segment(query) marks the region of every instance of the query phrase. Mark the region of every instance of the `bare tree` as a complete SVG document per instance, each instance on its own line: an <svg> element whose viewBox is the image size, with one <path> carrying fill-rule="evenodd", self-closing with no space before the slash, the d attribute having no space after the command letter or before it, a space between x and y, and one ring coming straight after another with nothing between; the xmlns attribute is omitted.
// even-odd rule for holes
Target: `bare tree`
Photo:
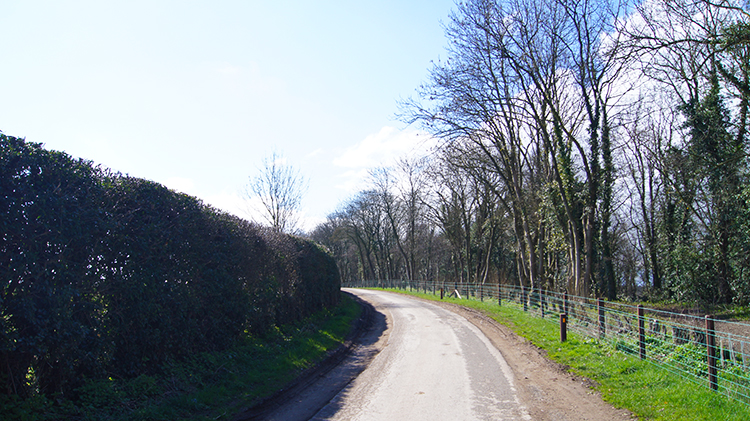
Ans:
<svg viewBox="0 0 750 421"><path fill-rule="evenodd" d="M490 1L472 0L459 3L446 32L450 40L449 59L432 67L429 81L419 89L420 100L405 103L403 118L410 123L418 123L445 143L471 152L472 175L484 180L494 191L500 204L512 218L518 249L520 280L533 288L545 287L542 255L547 228L537 211L543 187L554 187L567 219L561 223L571 245L569 290L587 296L595 285L599 262L610 262L611 249L598 245L609 241L613 178L611 148L612 85L616 82L619 66L609 52L617 48L619 40L613 36L607 37L611 20L619 14L618 4L611 0L585 1L546 0L533 2L522 0ZM611 268L602 270L608 281L613 281Z"/></svg>
<svg viewBox="0 0 750 421"><path fill-rule="evenodd" d="M274 152L269 156L264 158L258 175L250 179L249 184L246 188L244 194L247 201L251 203L257 198L261 202L262 209L258 209L262 214L267 223L277 232L294 233L298 232L299 213L302 200L308 186L307 181L297 170L290 166L285 164L285 159L278 152Z"/></svg>
<svg viewBox="0 0 750 421"><path fill-rule="evenodd" d="M418 245L418 239L424 230L424 226L421 222L425 213L423 196L427 186L425 170L426 164L426 159L418 159L402 158L397 165L397 172L401 179L399 191L403 208L404 222L404 245L407 270L409 279L416 279L419 264L417 259Z"/></svg>

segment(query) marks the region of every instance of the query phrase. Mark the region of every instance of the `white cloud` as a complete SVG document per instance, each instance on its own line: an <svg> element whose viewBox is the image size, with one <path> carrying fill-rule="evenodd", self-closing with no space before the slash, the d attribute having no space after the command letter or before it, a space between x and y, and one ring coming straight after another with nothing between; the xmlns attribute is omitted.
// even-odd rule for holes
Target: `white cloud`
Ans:
<svg viewBox="0 0 750 421"><path fill-rule="evenodd" d="M401 130L385 125L378 133L369 135L355 146L349 148L339 157L333 160L335 165L348 168L370 168L380 166L387 166L393 164L396 159L411 154L425 154L434 144L434 139L425 133L409 130Z"/></svg>
<svg viewBox="0 0 750 421"><path fill-rule="evenodd" d="M343 173L338 176L339 179L343 179L343 181L335 186L337 188L343 190L349 193L353 193L360 190L365 188L365 181L368 175L368 169L366 168L355 170L350 170Z"/></svg>
<svg viewBox="0 0 750 421"><path fill-rule="evenodd" d="M426 133L410 130L400 130L389 126L385 126L377 133L369 135L359 143L349 148L333 161L334 165L349 169L339 175L339 179L344 180L335 187L351 193L364 188L368 174L368 170L373 168L394 165L399 158L410 156L422 156L428 154L437 143L436 139Z"/></svg>
<svg viewBox="0 0 750 421"><path fill-rule="evenodd" d="M313 158L322 154L323 153L323 149L322 148L318 148L311 152L306 155L305 154L305 159L308 159Z"/></svg>
<svg viewBox="0 0 750 421"><path fill-rule="evenodd" d="M171 177L160 183L171 189L180 192L191 194L193 192L195 185L192 179L185 178L179 177Z"/></svg>

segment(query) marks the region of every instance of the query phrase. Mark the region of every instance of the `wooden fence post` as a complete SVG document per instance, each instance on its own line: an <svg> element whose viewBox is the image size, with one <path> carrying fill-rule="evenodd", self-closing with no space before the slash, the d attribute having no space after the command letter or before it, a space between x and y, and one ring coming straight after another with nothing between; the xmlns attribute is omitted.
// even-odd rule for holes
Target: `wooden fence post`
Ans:
<svg viewBox="0 0 750 421"><path fill-rule="evenodd" d="M502 289L500 281L498 279L498 306L501 306L502 304Z"/></svg>
<svg viewBox="0 0 750 421"><path fill-rule="evenodd" d="M561 312L560 317L560 341L562 342L566 342L567 338L567 314Z"/></svg>
<svg viewBox="0 0 750 421"><path fill-rule="evenodd" d="M523 305L523 309L524 311L528 311L528 304L526 296L526 291L524 286L522 284L521 287L521 297Z"/></svg>
<svg viewBox="0 0 750 421"><path fill-rule="evenodd" d="M706 325L706 342L708 357L708 375L711 390L718 390L717 371L717 364L715 340L715 329L714 320L711 315L705 315Z"/></svg>
<svg viewBox="0 0 750 421"><path fill-rule="evenodd" d="M604 339L607 333L607 326L604 319L604 301L600 298L596 300L596 306L599 311L599 339Z"/></svg>
<svg viewBox="0 0 750 421"><path fill-rule="evenodd" d="M646 359L646 354L645 341L644 312L643 305L639 304L637 309L638 313L638 329L639 355L641 359Z"/></svg>

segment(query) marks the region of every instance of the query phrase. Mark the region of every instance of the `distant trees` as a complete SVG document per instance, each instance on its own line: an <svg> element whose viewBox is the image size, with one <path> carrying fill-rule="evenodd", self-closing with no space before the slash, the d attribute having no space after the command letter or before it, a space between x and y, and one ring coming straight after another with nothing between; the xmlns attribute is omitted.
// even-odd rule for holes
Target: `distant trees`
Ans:
<svg viewBox="0 0 750 421"><path fill-rule="evenodd" d="M413 191L424 226L420 231L429 234L437 254L411 254L406 213L405 177L396 167L380 171L371 195L380 211L360 203L358 212L382 212L382 225L391 229L369 231L371 238L356 256L363 263L377 244L389 260L387 276L420 277L419 261L429 262L436 275L458 282L513 282L533 288L548 288L613 299L622 294L685 299L708 304L750 299L749 209L747 124L750 80L750 14L745 3L729 1L653 1L627 4L609 0L585 1L545 0L541 2L471 0L459 3L445 28L449 43L446 60L435 63L416 97L403 103L402 120L419 125L441 141L425 168L426 181ZM357 277L379 276L373 271L361 270Z"/></svg>
<svg viewBox="0 0 750 421"><path fill-rule="evenodd" d="M269 156L264 158L258 174L250 179L249 183L245 190L245 198L249 204L256 199L260 201L263 209L258 209L268 224L277 232L296 233L298 229L299 213L303 197L307 189L307 182L296 169L285 163L285 159L275 151Z"/></svg>
<svg viewBox="0 0 750 421"><path fill-rule="evenodd" d="M439 266L445 262L438 256L446 251L437 235L435 226L430 223L424 199L420 196L428 192L422 186L427 183L423 161L401 161L397 168L378 168L371 172L372 189L359 192L338 210L329 216L327 221L314 229L310 234L312 239L324 245L333 252L343 278L354 279L436 279L443 268Z"/></svg>

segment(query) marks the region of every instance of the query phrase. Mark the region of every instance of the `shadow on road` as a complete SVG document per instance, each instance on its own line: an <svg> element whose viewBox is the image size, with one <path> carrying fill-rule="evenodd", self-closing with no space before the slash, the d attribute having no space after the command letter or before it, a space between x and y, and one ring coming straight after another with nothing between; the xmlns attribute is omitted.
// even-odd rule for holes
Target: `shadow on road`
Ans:
<svg viewBox="0 0 750 421"><path fill-rule="evenodd" d="M236 416L233 421L266 420L281 420L290 421L310 419L336 396L340 393L344 393L350 382L360 374L379 351L375 345L387 329L387 320L384 314L375 310L373 306L350 292L344 291L364 309L343 344L333 351L319 364L305 371L286 387L269 398Z"/></svg>

